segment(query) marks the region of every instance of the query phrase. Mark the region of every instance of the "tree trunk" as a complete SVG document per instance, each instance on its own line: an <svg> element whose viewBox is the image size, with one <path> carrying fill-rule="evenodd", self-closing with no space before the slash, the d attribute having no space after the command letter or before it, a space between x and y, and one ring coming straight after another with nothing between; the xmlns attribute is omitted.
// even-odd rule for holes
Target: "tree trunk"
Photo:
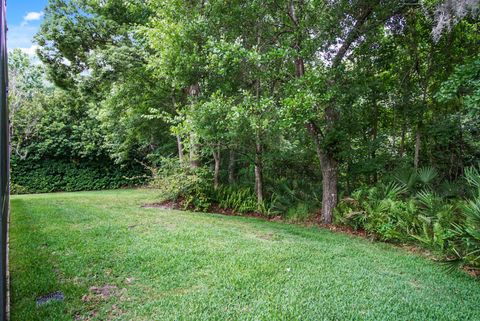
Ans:
<svg viewBox="0 0 480 321"><path fill-rule="evenodd" d="M230 185L236 184L235 183L235 151L232 149L231 148L229 155L228 175L228 181Z"/></svg>
<svg viewBox="0 0 480 321"><path fill-rule="evenodd" d="M417 125L416 132L415 146L414 163L414 168L417 169L418 169L419 163L419 155L420 151L421 139L420 127L421 126Z"/></svg>
<svg viewBox="0 0 480 321"><path fill-rule="evenodd" d="M378 105L375 97L373 105L373 117L372 134L371 141L372 139L372 144L374 147L371 152L371 157L372 163L377 163L375 162L376 156L376 149L375 147L378 134ZM377 170L375 167L372 177L372 183L375 184L378 179L378 175Z"/></svg>
<svg viewBox="0 0 480 321"><path fill-rule="evenodd" d="M337 205L338 197L338 166L337 162L333 156L327 152L321 151L321 156L322 184L323 188L322 201L322 216L324 223L328 224L332 224L333 212Z"/></svg>
<svg viewBox="0 0 480 321"><path fill-rule="evenodd" d="M195 133L191 132L190 135L190 148L189 153L190 163L190 167L193 169L195 169L199 167L198 153L197 148L198 147L197 143L197 139Z"/></svg>
<svg viewBox="0 0 480 321"><path fill-rule="evenodd" d="M405 149L405 143L406 127L406 123L405 120L402 124L401 135L400 147L399 154L400 158L403 158Z"/></svg>
<svg viewBox="0 0 480 321"><path fill-rule="evenodd" d="M220 167L220 163L221 159L220 156L220 151L218 147L213 151L214 163L214 189L217 190L219 186L219 181Z"/></svg>
<svg viewBox="0 0 480 321"><path fill-rule="evenodd" d="M256 145L255 162L255 190L257 197L257 203L259 204L263 203L264 198L263 191L263 173L262 155L263 149L259 136L257 135Z"/></svg>
<svg viewBox="0 0 480 321"><path fill-rule="evenodd" d="M319 137L320 133L317 127L312 121L307 124L307 129L311 136L315 145L318 158L320 162L322 174L322 185L323 189L322 198L322 218L324 223L328 224L332 224L333 213L338 201L338 163L332 153L323 149L321 145Z"/></svg>
<svg viewBox="0 0 480 321"><path fill-rule="evenodd" d="M190 148L189 152L190 160L190 166L193 170L199 167L198 151L198 143L196 134L192 131L190 134ZM198 96L200 93L200 87L198 83L195 83L187 88L187 92L194 102L197 100Z"/></svg>
<svg viewBox="0 0 480 321"><path fill-rule="evenodd" d="M320 141L320 131L312 120L307 125L308 130L313 139L314 143L320 163L322 174L322 184L323 188L322 201L322 214L323 222L327 224L332 224L333 212L337 204L338 198L338 164L332 153L322 147ZM333 125L337 118L333 107L326 107L325 115L327 126L327 130L331 130ZM297 77L302 77L304 74L304 66L303 59L297 58L295 62L295 71Z"/></svg>
<svg viewBox="0 0 480 321"><path fill-rule="evenodd" d="M183 163L184 159L184 154L183 149L182 140L180 135L176 135L177 141L178 154L180 163Z"/></svg>

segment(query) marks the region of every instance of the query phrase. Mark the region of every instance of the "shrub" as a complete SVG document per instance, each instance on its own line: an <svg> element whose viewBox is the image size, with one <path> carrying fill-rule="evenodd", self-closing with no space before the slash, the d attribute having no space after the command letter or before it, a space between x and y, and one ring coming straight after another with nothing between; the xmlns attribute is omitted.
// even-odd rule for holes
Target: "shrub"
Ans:
<svg viewBox="0 0 480 321"><path fill-rule="evenodd" d="M220 208L227 209L231 209L239 213L244 213L255 212L259 210L256 196L252 188L248 187L230 186L223 186L213 193L216 195L214 197Z"/></svg>
<svg viewBox="0 0 480 321"><path fill-rule="evenodd" d="M201 167L194 169L190 168L187 164L180 164L177 159L169 158L165 158L161 160L159 168L152 171L156 173L154 178L148 186L159 189L164 200L172 200L180 204L184 209L188 209L196 211L208 211L214 203L224 210L232 210L237 213L261 213L267 216L271 216L275 213L272 209L271 204L271 200L267 200L262 204L258 204L256 196L252 188L248 186L235 185L231 186L221 186L215 191L212 184L213 177L210 170L205 167Z"/></svg>
<svg viewBox="0 0 480 321"><path fill-rule="evenodd" d="M363 229L371 236L384 240L398 240L405 241L410 237L411 223L414 219L416 207L414 203L410 200L404 200L399 197L406 189L397 183L392 182L388 184L379 184L378 186L365 189L359 189L352 194L352 198L348 198L341 201L336 211L337 222L347 225L355 229Z"/></svg>
<svg viewBox="0 0 480 321"><path fill-rule="evenodd" d="M480 268L480 171L475 168L467 168L465 172L465 179L468 183L472 197L465 201L444 197L432 190L430 183L436 176L435 172L430 169L413 174L418 178L412 179L412 174L404 175L400 180L397 176L398 183L380 184L370 188L361 188L352 193L352 197L343 199L339 204L336 210L336 222L357 229L363 229L372 236L387 241L414 241L440 255L446 260L453 263L467 264L471 267ZM414 193L419 187L423 188Z"/></svg>
<svg viewBox="0 0 480 321"><path fill-rule="evenodd" d="M287 179L273 181L272 187L273 186L271 194L273 195L270 202L270 206L273 212L278 213L282 213L285 219L296 222L305 221L316 213L321 208L322 186L309 181L296 179L287 180Z"/></svg>
<svg viewBox="0 0 480 321"><path fill-rule="evenodd" d="M191 169L189 166L179 163L177 159L167 158L162 158L161 164L149 186L155 188L159 189L164 199L173 200L181 203L185 209L189 208L195 211L205 211L209 209L212 203L211 194L211 175L207 168L203 168Z"/></svg>
<svg viewBox="0 0 480 321"><path fill-rule="evenodd" d="M138 167L127 167L123 168L107 160L74 162L72 161L51 159L45 160L20 160L13 158L11 164L11 190L12 194L19 193L40 193L64 191L75 191L92 190L111 189L142 184L147 179L142 169Z"/></svg>
<svg viewBox="0 0 480 321"><path fill-rule="evenodd" d="M306 203L297 203L295 207L290 207L285 215L285 219L290 222L296 223L303 222L307 221L312 215L312 208Z"/></svg>

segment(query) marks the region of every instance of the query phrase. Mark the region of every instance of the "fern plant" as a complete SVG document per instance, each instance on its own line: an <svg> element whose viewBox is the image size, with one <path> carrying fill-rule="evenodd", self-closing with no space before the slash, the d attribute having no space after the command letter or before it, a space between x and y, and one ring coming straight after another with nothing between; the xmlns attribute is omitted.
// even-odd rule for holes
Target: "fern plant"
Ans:
<svg viewBox="0 0 480 321"><path fill-rule="evenodd" d="M476 268L480 268L480 173L478 169L473 167L465 170L465 176L466 180L474 190L475 196L461 207L465 220L460 223L454 223L451 230L456 236L454 251L458 259Z"/></svg>
<svg viewBox="0 0 480 321"><path fill-rule="evenodd" d="M215 196L216 200L221 208L226 209L231 209L239 213L255 212L255 211L259 210L256 197L254 191L249 187L244 187L228 186L219 188Z"/></svg>

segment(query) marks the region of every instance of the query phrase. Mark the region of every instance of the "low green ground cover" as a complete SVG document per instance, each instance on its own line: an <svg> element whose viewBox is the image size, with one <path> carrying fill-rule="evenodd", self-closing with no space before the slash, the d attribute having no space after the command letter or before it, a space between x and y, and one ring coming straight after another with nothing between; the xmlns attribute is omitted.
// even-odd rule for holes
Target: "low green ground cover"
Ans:
<svg viewBox="0 0 480 321"><path fill-rule="evenodd" d="M480 320L480 282L461 272L446 273L442 266L427 259L383 243L373 243L357 237L333 233L326 230L265 221L259 219L175 211L158 208L145 208L140 205L159 199L156 190L121 190L117 191L64 193L13 196L12 203L10 245L10 265L12 285L12 320L294 320ZM59 290L65 294L66 300L37 307L35 301L37 297Z"/></svg>

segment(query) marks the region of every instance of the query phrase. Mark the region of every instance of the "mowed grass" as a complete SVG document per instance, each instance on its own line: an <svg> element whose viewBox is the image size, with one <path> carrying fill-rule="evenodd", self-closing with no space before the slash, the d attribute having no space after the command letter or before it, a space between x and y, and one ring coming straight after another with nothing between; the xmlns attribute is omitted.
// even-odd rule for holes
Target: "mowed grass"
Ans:
<svg viewBox="0 0 480 321"><path fill-rule="evenodd" d="M480 282L460 272L446 273L441 265L389 245L323 230L263 221L258 219L194 213L139 207L145 203L155 201L160 196L153 190L121 190L111 191L14 196L11 201L10 264L12 287L12 320L312 320L480 320ZM66 297L65 302L55 302L37 307L35 301L37 297L54 291L63 291Z"/></svg>

